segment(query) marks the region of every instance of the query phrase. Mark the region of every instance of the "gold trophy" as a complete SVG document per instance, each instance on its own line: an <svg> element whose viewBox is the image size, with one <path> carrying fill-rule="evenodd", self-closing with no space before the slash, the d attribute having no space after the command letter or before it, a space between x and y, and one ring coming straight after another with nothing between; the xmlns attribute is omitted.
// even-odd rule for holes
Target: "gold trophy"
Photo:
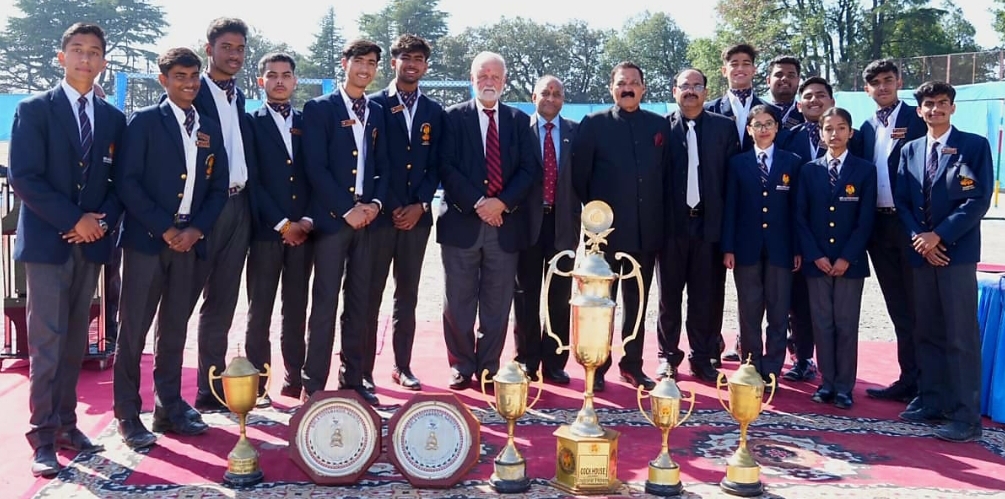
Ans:
<svg viewBox="0 0 1005 499"><path fill-rule="evenodd" d="M606 236L613 231L613 213L609 205L601 201L592 201L584 206L582 217L587 249L585 256L570 273L559 270L556 263L564 256L575 258L575 251L566 250L558 254L550 261L542 295L547 296L552 276L556 274L574 278L577 292L570 302L570 345L563 345L561 339L553 332L547 300L543 300L547 333L559 346L556 351L571 350L576 360L585 369L585 384L584 403L573 424L561 426L554 434L558 438L556 472L552 485L573 495L612 494L619 490L622 484L617 478L617 453L619 432L601 427L593 405L595 370L607 360L611 353L616 303L610 293L614 281L636 277L639 288L639 311L632 335L624 339L618 348L623 354L625 345L636 338L643 316L642 300L644 289L640 264L631 256L620 252L615 255L617 260L626 259L633 264L633 270L626 275L614 273L604 258L600 245L607 245Z"/></svg>
<svg viewBox="0 0 1005 499"><path fill-rule="evenodd" d="M259 381L261 374L247 358L238 356L234 358L220 376L215 376L216 366L210 366L209 381L213 395L232 412L238 416L240 427L240 437L236 445L228 455L228 468L224 475L224 484L234 487L243 487L252 486L262 481L264 475L259 465L259 454L246 437L246 421L248 413L255 407L259 394ZM215 391L214 380L222 380L225 401ZM271 376L269 365L265 364L266 390L267 394Z"/></svg>
<svg viewBox="0 0 1005 499"><path fill-rule="evenodd" d="M649 462L648 473L648 479L645 485L645 492L651 494L664 497L677 496L683 492L683 487L680 480L680 470L669 454L668 439L671 430L683 424L690 416L694 408L695 396L693 390L689 399L690 404L688 411L684 417L680 419L680 406L683 399L681 392L672 378L666 377L647 395L651 400L651 417L643 407L642 403L644 387L640 385L637 393L639 408L645 418L652 424L661 430L662 436L661 440L662 446L660 454L653 460Z"/></svg>
<svg viewBox="0 0 1005 499"><path fill-rule="evenodd" d="M763 396L766 384L751 362L749 354L747 362L739 367L737 371L725 382L725 374L720 373L717 383L717 394L722 405L740 425L740 439L738 448L727 461L726 477L720 482L720 488L727 493L743 497L749 497L761 495L764 489L760 477L760 468L747 448L747 428L761 413ZM774 374L770 374L772 391L767 402L769 405L778 386ZM730 403L728 407L721 396L721 387L727 385Z"/></svg>
<svg viewBox="0 0 1005 499"><path fill-rule="evenodd" d="M488 404L507 421L507 442L494 461L494 472L490 479L490 483L497 493L521 493L529 490L531 484L526 474L526 461L517 448L514 441L515 422L534 406L539 399L543 390L540 381L537 397L529 404L527 404L529 379L516 361L511 361L502 367L493 378L496 404ZM482 390L485 394L488 370L482 372L481 383Z"/></svg>

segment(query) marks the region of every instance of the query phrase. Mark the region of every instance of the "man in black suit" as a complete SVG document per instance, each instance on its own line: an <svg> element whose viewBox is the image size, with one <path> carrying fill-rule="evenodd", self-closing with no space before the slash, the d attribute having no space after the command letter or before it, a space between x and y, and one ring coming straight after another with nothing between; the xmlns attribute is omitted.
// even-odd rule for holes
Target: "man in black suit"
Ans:
<svg viewBox="0 0 1005 499"><path fill-rule="evenodd" d="M531 234L536 243L520 253L514 296L515 320L514 334L517 344L517 361L523 364L532 379L537 381L539 366L545 380L558 384L567 384L571 381L565 370L569 352L557 353L558 345L542 328L540 313L542 279L550 261L558 253L565 250L576 250L579 244L582 206L572 187L571 150L577 123L559 116L564 102L564 86L556 76L545 75L536 83L532 97L537 112L532 116L530 125L535 136L539 138L543 170L543 183L534 187L531 194L531 203L542 204L543 210L531 210ZM554 332L561 338L563 346L569 341L571 279L558 277L551 282L547 300ZM572 269L572 259L562 259L559 269L567 271Z"/></svg>
<svg viewBox="0 0 1005 499"><path fill-rule="evenodd" d="M765 103L754 93L753 78L756 73L756 61L757 51L749 44L737 44L728 47L722 51L721 57L723 64L721 70L723 76L727 79L728 89L725 95L704 104L705 109L732 119L735 132L742 151L750 150L753 146L753 141L746 129L747 116L751 108Z"/></svg>
<svg viewBox="0 0 1005 499"><path fill-rule="evenodd" d="M768 75L767 82L772 101L768 104L772 109L781 128L788 130L805 121L796 104L797 90L800 84L801 65L799 59L792 56L783 55L773 58L768 64Z"/></svg>
<svg viewBox="0 0 1005 499"><path fill-rule="evenodd" d="M671 156L673 160L672 188L667 195L670 230L659 258L660 306L658 324L661 363L656 375L660 377L674 377L684 355L678 346L681 332L681 307L685 285L688 291L686 328L691 352L689 359L692 375L703 381L715 383L718 373L713 364L718 362L723 341L721 333L726 271L720 246L725 190L725 174L729 159L738 152L739 143L731 120L703 108L707 81L706 76L697 69L687 69L676 75L673 93L680 109L669 116Z"/></svg>
<svg viewBox="0 0 1005 499"><path fill-rule="evenodd" d="M87 346L90 310L101 264L110 260L112 242L107 236L110 220L117 220L123 211L110 182L116 150L125 124L124 114L94 94L94 78L105 69L106 40L103 30L95 24L75 23L63 33L58 60L65 76L57 87L18 103L11 133L9 180L16 195L21 200L14 254L16 260L24 263L27 288L27 341L30 361L29 382L29 430L25 435L33 450L32 476L54 477L60 469L56 454L57 448L89 453L103 450L103 446L93 444L76 426L76 390L81 362Z"/></svg>
<svg viewBox="0 0 1005 499"><path fill-rule="evenodd" d="M228 157L229 173L228 200L214 227L213 234L207 238L209 257L196 263L195 291L191 296L193 309L201 292L204 301L199 311L198 332L198 350L199 356L197 376L198 392L195 401L195 408L204 412L224 412L228 409L218 402L210 390L208 376L210 366L216 366L218 372L225 368L228 338L240 291L240 276L243 271L250 241L252 221L248 192L245 188L254 167L254 152L250 142L252 133L246 117L244 93L236 86L236 76L244 65L248 28L241 19L219 18L212 21L207 31L206 53L208 64L194 103L198 111L220 125ZM216 381L216 391L222 390L222 382Z"/></svg>
<svg viewBox="0 0 1005 499"><path fill-rule="evenodd" d="M383 107L385 117L389 176L387 206L368 228L373 266L373 275L369 284L368 315L367 319L368 337L376 338L381 301L392 262L394 266L394 297L392 342L395 360L391 375L392 381L409 390L421 390L421 384L410 368L416 326L415 311L419 297L418 290L424 256L432 226L430 206L439 182L437 172L440 141L444 131L442 106L420 92L419 82L427 70L431 49L427 41L410 33L399 37L391 47L391 65L396 77L387 88L371 95L371 99ZM364 382L369 390L373 385L373 369L377 345L373 341L366 352Z"/></svg>
<svg viewBox="0 0 1005 499"><path fill-rule="evenodd" d="M644 292L640 299L637 284L631 282L622 288L623 310L622 339L632 336L637 316L644 315L657 254L664 242L666 201L670 183L670 125L660 115L639 108L645 89L643 70L634 63L625 61L618 64L612 69L610 89L615 105L608 109L587 115L580 124L573 144L572 181L577 196L584 202L600 200L610 205L614 214L614 231L608 236L604 256L614 272L626 274L632 270L632 265L627 259L615 260L617 252L627 253L641 264ZM639 329L637 338L625 346L625 354L619 362L621 379L636 387L640 385L652 390L656 383L643 372L644 331ZM613 363L610 357L598 369L592 390L597 393L605 388L604 375ZM619 281L614 281L612 297L617 295Z"/></svg>
<svg viewBox="0 0 1005 499"><path fill-rule="evenodd" d="M866 91L877 104L877 112L862 123L859 156L874 164L877 169L877 211L868 253L882 291L897 338L897 358L901 373L899 378L886 388L866 388L867 396L878 399L898 401L904 403L915 401L907 410L920 408L921 399L915 400L918 393L919 368L915 348L915 303L910 258L913 253L909 234L897 214L894 196L901 150L906 143L924 136L927 128L916 107L898 100L897 91L903 86L898 67L891 60L878 60L868 64L862 73Z"/></svg>
<svg viewBox="0 0 1005 499"><path fill-rule="evenodd" d="M305 104L303 142L306 170L312 189L311 213L316 229L314 274L311 310L308 322L308 346L302 373L303 399L326 388L330 370L340 289L344 294L343 312L339 321L341 342L339 388L355 390L370 405L379 405L379 399L364 386L366 344L376 341L366 329L368 289L372 267L366 228L380 212L387 197L385 127L383 107L367 98L365 90L376 74L382 48L369 40L353 40L343 48L341 63L347 79L335 92L312 99Z"/></svg>
<svg viewBox="0 0 1005 499"><path fill-rule="evenodd" d="M471 64L471 79L477 98L450 107L445 112L445 134L439 173L444 190L437 221L437 240L441 245L445 279L445 296L443 318L444 335L452 374L448 384L452 390L470 387L472 376L487 371L490 377L496 373L505 341L519 252L530 245L529 212L542 206L530 206L528 195L534 185L541 182L542 172L527 114L499 102L505 84L506 68L503 57L493 52L480 52ZM474 331L476 315L481 329Z"/></svg>
<svg viewBox="0 0 1005 499"><path fill-rule="evenodd" d="M289 54L273 52L264 56L258 64L259 84L266 91L267 103L251 114L249 123L259 167L254 170L256 178L250 179L256 201L253 212L253 237L249 250L247 274L248 312L245 349L248 358L261 372L266 364L271 364L270 326L278 287L282 282L282 317L280 339L285 375L281 390L281 395L298 398L302 390L301 371L306 353L305 334L309 282L314 256L312 236L313 221L307 214L310 197L301 144L302 128L302 113L292 108L290 99L297 85L295 60ZM270 405L269 395L265 394L259 405Z"/></svg>

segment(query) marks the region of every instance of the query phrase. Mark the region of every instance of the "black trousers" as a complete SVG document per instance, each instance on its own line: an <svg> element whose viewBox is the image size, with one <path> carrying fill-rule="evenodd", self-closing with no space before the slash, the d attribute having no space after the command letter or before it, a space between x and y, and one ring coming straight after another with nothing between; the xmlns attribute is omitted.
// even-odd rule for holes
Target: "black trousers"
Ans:
<svg viewBox="0 0 1005 499"><path fill-rule="evenodd" d="M913 269L909 262L909 255L913 251L908 234L896 213L884 214L878 212L868 248L868 253L881 288L889 315L893 323L897 340L897 359L901 370L899 381L909 386L916 386L918 379L919 371L915 348L915 313L913 275Z"/></svg>
<svg viewBox="0 0 1005 499"><path fill-rule="evenodd" d="M560 251L554 246L555 230L555 218L554 211L543 215L541 231L536 244L520 252L514 294L514 313L515 317L514 336L516 341L517 361L524 364L529 372L537 372L542 365L546 371L564 370L569 357L569 352L556 353L559 344L550 337L542 326L541 315L541 299L547 300L552 330L561 339L562 345L569 345L570 305L572 282L570 277L553 276L547 296L542 298L542 283L551 260ZM572 270L574 262L573 258L564 258L558 262L558 269L564 271Z"/></svg>

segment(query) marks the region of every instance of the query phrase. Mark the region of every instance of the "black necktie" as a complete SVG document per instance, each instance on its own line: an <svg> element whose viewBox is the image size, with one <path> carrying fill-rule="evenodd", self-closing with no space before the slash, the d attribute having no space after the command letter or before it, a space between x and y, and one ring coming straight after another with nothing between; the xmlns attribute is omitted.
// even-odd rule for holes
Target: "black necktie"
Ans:
<svg viewBox="0 0 1005 499"><path fill-rule="evenodd" d="M746 106L746 101L752 94L752 88L748 88L746 89L729 89L737 98L740 101L741 105Z"/></svg>
<svg viewBox="0 0 1005 499"><path fill-rule="evenodd" d="M82 175L84 183L86 184L90 160L90 156L93 139L93 132L89 117L86 112L87 104L87 100L85 96L81 96L78 100L78 115L80 126L80 137L82 152L82 156L81 161L83 169Z"/></svg>
<svg viewBox="0 0 1005 499"><path fill-rule="evenodd" d="M234 79L218 80L210 78L220 89L225 91L229 104L233 101L235 95L236 89L236 83Z"/></svg>
<svg viewBox="0 0 1005 499"><path fill-rule="evenodd" d="M195 118L195 107L189 107L188 109L184 110L185 116L184 125L187 133L190 137L193 130Z"/></svg>
<svg viewBox="0 0 1005 499"><path fill-rule="evenodd" d="M282 103L268 102L269 107L281 115L284 119L288 119L292 109L291 104L288 102Z"/></svg>
<svg viewBox="0 0 1005 499"><path fill-rule="evenodd" d="M366 98L361 96L360 98L356 98L352 99L352 108L360 124L364 123L365 114L366 106Z"/></svg>

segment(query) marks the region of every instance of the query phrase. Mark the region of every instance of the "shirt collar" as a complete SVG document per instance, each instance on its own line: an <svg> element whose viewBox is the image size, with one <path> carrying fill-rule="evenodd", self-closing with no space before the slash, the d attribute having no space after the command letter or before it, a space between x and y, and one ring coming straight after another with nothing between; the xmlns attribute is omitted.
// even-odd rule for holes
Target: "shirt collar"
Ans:
<svg viewBox="0 0 1005 499"><path fill-rule="evenodd" d="M167 98L166 101L172 109L174 115L178 121L181 126L184 126L185 116L185 111L177 105L169 98ZM199 116L199 112L195 110L194 119L193 131L198 130L200 121ZM192 109L196 108L193 103Z"/></svg>
<svg viewBox="0 0 1005 499"><path fill-rule="evenodd" d="M393 97L398 94L398 90L396 84L396 79L392 79L387 88L387 92L389 97ZM420 88L416 86L416 98L418 99L419 96L423 95Z"/></svg>
<svg viewBox="0 0 1005 499"><path fill-rule="evenodd" d="M352 109L351 105L353 100L354 99L345 92L344 84L339 86L339 91L344 101L347 105L347 108L351 110ZM362 97L368 105L369 99L365 93L362 94Z"/></svg>
<svg viewBox="0 0 1005 499"><path fill-rule="evenodd" d="M546 123L553 123L558 129L560 116L556 115L553 119L549 121L536 112L534 116L537 122L537 126L542 129Z"/></svg>
<svg viewBox="0 0 1005 499"><path fill-rule="evenodd" d="M487 109L497 111L499 110L499 100L495 101L492 107L485 107L480 100L476 98L475 101L477 109L480 113Z"/></svg>
<svg viewBox="0 0 1005 499"><path fill-rule="evenodd" d="M75 89L64 79L60 83L64 92L67 96L71 103L74 111L78 111L77 102L82 95ZM91 90L84 94L89 106L93 109L93 85Z"/></svg>
<svg viewBox="0 0 1005 499"><path fill-rule="evenodd" d="M831 160L836 159L841 163L838 165L838 171L842 168L845 161L849 152L847 148L841 155L836 158L833 157L829 151L826 153L825 158L828 168Z"/></svg>
<svg viewBox="0 0 1005 499"><path fill-rule="evenodd" d="M769 145L769 147L763 150L759 148L754 144L755 157L759 157L761 153L765 153L769 160L773 158L774 144Z"/></svg>
<svg viewBox="0 0 1005 499"><path fill-rule="evenodd" d="M936 141L943 147L946 147L949 136L952 131L952 127L949 127L945 133L938 137L932 137L931 135L927 135L927 145L929 149L932 143Z"/></svg>

